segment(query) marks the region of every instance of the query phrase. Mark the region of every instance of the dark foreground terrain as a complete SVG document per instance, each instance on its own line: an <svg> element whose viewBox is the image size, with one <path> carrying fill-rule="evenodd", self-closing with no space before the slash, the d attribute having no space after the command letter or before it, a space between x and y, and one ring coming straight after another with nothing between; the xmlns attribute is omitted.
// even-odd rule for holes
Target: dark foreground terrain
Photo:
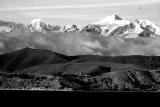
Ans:
<svg viewBox="0 0 160 107"><path fill-rule="evenodd" d="M13 52L0 55L0 89L12 89L35 90L43 90L66 91L160 91L160 56L137 56L139 55L131 56L118 56L114 57L108 56L84 55L78 56L67 56L50 51L37 49L24 48L18 51Z"/></svg>

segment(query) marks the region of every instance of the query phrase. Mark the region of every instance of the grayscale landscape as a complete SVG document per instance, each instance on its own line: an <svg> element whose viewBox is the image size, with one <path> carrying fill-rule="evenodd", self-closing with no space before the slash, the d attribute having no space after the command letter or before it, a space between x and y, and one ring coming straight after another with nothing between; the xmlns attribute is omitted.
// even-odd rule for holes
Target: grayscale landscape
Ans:
<svg viewBox="0 0 160 107"><path fill-rule="evenodd" d="M141 0L137 1L123 0L86 0L86 3L84 0L73 2L73 0L67 0L63 2L55 0L33 0L33 4L31 6L30 0L14 0L10 2L9 0L2 0L0 7L0 90L26 90L59 91L77 91L120 92L160 92L160 16L158 13L160 9L159 7L160 1L158 0Z"/></svg>

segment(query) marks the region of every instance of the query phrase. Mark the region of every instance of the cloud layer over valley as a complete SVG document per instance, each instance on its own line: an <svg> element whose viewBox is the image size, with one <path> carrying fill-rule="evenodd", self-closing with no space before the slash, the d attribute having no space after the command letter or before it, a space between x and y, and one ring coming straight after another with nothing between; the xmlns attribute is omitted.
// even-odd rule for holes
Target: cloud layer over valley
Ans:
<svg viewBox="0 0 160 107"><path fill-rule="evenodd" d="M160 39L158 38L151 38L147 37L130 39L123 39L117 36L104 37L104 36L89 34L91 33L59 33L47 34L43 34L39 32L18 32L14 31L16 32L7 33L1 32L0 35L0 53L13 51L16 50L26 47L37 48L42 49L46 49L50 50L64 54L71 56L74 55L87 55L85 54L100 55L115 56L124 55L146 55L150 56L151 55L160 56Z"/></svg>

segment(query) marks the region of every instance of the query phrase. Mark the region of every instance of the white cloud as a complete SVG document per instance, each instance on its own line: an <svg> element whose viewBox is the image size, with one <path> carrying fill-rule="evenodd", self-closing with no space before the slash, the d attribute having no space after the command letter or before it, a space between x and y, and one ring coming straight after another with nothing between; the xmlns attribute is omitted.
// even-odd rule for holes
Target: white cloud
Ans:
<svg viewBox="0 0 160 107"><path fill-rule="evenodd" d="M60 9L71 9L76 8L74 9L78 8L76 9L81 8L93 8L108 7L114 7L123 6L127 6L142 5L149 4L160 3L160 0L143 0L139 1L133 1L119 2L121 1L117 2L108 2L92 4L76 5L67 5L51 6L38 6L22 7L18 7L2 8L0 9L1 13L3 11L24 11L39 10L45 10Z"/></svg>
<svg viewBox="0 0 160 107"><path fill-rule="evenodd" d="M50 18L65 19L73 19L82 20L85 19L83 20L92 19L90 18L92 17L87 14L53 14L49 12L47 13L48 12L43 12L35 11L33 12L22 12L21 14L28 17L33 17L31 18L35 17L46 18Z"/></svg>

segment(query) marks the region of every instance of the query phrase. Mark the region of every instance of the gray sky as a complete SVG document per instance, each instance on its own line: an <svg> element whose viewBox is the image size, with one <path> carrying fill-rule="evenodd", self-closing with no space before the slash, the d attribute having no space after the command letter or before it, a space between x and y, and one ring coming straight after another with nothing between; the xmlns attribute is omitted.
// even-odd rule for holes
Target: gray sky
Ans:
<svg viewBox="0 0 160 107"><path fill-rule="evenodd" d="M0 19L10 21L12 21L24 23L28 23L34 18L39 17L43 19L47 22L53 24L58 24L62 25L71 24L82 24L82 25L97 21L107 16L116 14L125 19L128 19L133 20L138 18L143 19L148 19L160 25L160 0L0 0Z"/></svg>

